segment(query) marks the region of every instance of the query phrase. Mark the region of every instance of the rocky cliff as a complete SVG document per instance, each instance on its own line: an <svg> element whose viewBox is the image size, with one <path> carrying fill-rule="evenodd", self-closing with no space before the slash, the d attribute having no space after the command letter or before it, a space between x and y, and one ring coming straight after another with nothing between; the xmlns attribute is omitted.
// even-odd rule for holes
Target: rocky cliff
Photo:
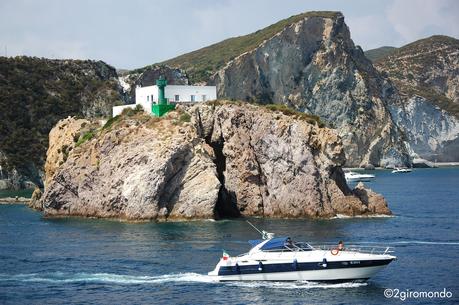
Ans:
<svg viewBox="0 0 459 305"><path fill-rule="evenodd" d="M411 43L396 50L386 56L377 60L375 65L389 80L395 84L400 94L400 99L391 101L389 108L396 123L404 132L414 154L431 161L459 161L459 40L444 36L434 36Z"/></svg>
<svg viewBox="0 0 459 305"><path fill-rule="evenodd" d="M48 141L48 134L52 127L61 119L71 115L77 115L83 117L98 117L111 115L111 109L114 104L122 103L121 89L118 84L116 72L114 68L100 61L62 60L56 60L28 57L20 57L10 58L0 57L0 135L0 187L11 188L19 188L28 187L32 184L42 186L43 167Z"/></svg>
<svg viewBox="0 0 459 305"><path fill-rule="evenodd" d="M343 141L347 158L347 166L361 166L367 164L380 165L409 164L410 160L408 152L400 131L393 121L387 106L391 99L397 99L395 88L381 76L364 55L361 49L353 44L342 14L337 12L308 12L287 19L249 35L229 39L219 43L165 62L184 69L190 74L190 79L202 79L204 75L209 75L209 83L217 85L219 97L264 103L281 103L303 112L320 116L328 125L337 129Z"/></svg>
<svg viewBox="0 0 459 305"><path fill-rule="evenodd" d="M356 190L350 190L346 184L341 167L345 161L343 146L341 140L332 129L322 128L303 114L289 112L285 114L264 107L225 102L215 102L179 109L160 119L133 111L111 120L96 132L94 137L73 148L64 162L54 156L59 155L59 143L66 143L82 124L73 118L61 122L52 130L53 135L48 154L50 158L46 173L48 182L40 203L46 215L74 215L100 217L112 217L133 220L152 219L161 220L233 217L242 216L293 217L332 217L338 214L357 215L390 214L385 199L360 185Z"/></svg>

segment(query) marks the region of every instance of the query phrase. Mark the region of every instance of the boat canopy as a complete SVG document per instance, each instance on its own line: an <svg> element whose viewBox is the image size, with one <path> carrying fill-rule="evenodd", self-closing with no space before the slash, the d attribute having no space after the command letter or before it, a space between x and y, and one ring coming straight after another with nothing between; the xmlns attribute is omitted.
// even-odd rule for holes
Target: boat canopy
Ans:
<svg viewBox="0 0 459 305"><path fill-rule="evenodd" d="M288 237L277 237L279 238L274 238L265 243L265 244L259 249L264 251L271 250L280 250L285 249L285 245L289 243L291 243L291 239Z"/></svg>

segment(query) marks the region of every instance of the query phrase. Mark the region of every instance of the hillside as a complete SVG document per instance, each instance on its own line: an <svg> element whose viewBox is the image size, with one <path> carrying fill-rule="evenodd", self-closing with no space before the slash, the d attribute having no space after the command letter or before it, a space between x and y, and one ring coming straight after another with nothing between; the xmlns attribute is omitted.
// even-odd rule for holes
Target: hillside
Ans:
<svg viewBox="0 0 459 305"><path fill-rule="evenodd" d="M373 62L388 56L398 49L397 48L390 46L384 46L377 48L368 50L364 52L365 56Z"/></svg>
<svg viewBox="0 0 459 305"><path fill-rule="evenodd" d="M111 106L121 102L121 98L114 68L100 61L64 60L53 60L29 57L20 57L10 58L0 57L0 109L0 165L2 170L0 179L9 180L13 187L21 187L25 180L31 180L39 186L41 182L41 178L45 155L48 145L48 134L51 129L59 120L68 116L99 117L111 115Z"/></svg>
<svg viewBox="0 0 459 305"><path fill-rule="evenodd" d="M390 99L396 99L396 89L383 78L364 55L360 47L354 45L342 13L331 13L322 15L303 15L294 23L287 24L280 32L265 40L255 48L232 59L210 77L209 83L217 85L217 97L267 104L284 104L299 111L319 116L327 125L336 128L343 139L347 160L346 166L363 166L370 164L381 166L389 166L409 164L409 156L397 127L392 120L386 106Z"/></svg>
<svg viewBox="0 0 459 305"><path fill-rule="evenodd" d="M459 161L459 40L445 36L432 36L406 45L398 49L389 55L376 61L375 66L383 74L397 87L400 97L396 102L389 105L392 117L396 123L404 132L407 141L416 155L422 158L433 161Z"/></svg>
<svg viewBox="0 0 459 305"><path fill-rule="evenodd" d="M244 36L234 37L195 51L185 54L179 56L163 62L161 64L167 65L185 70L189 77L191 83L206 82L209 77L231 60L244 53L254 49L264 41L272 37L283 30L287 26L297 22L307 17L332 17L337 16L338 12L327 12L313 11L295 15L255 32Z"/></svg>
<svg viewBox="0 0 459 305"><path fill-rule="evenodd" d="M420 95L446 111L453 114L459 118L459 40L451 37L437 35L413 42L398 49L389 55L378 59L375 63L377 69L387 74L390 79L396 86L402 95L407 96Z"/></svg>

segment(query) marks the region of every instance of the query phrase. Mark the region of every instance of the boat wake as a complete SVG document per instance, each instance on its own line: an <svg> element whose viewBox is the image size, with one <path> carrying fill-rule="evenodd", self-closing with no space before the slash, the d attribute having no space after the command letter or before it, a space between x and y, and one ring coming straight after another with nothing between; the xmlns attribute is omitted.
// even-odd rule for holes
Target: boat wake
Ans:
<svg viewBox="0 0 459 305"><path fill-rule="evenodd" d="M5 274L0 274L0 282L26 282L58 284L79 283L93 283L126 285L131 284L149 284L178 283L217 283L220 285L235 286L245 288L304 289L309 289L320 288L324 289L333 288L345 288L360 287L368 285L367 283L347 282L349 283L323 283L303 281L293 282L266 282L262 281L244 282L217 282L212 277L196 273L183 273L169 274L154 276L144 276L126 275L106 273L75 273L73 274L69 273L55 272L53 273L45 273L41 274L37 273L11 275Z"/></svg>
<svg viewBox="0 0 459 305"><path fill-rule="evenodd" d="M74 273L74 274L58 272L46 273L40 274L36 273L11 275L4 274L0 274L0 282L8 281L31 282L66 283L102 283L125 284L158 284L172 282L199 282L204 283L209 282L213 282L212 278L208 276L195 273L184 273L170 274L155 276L145 276L125 275L106 273Z"/></svg>
<svg viewBox="0 0 459 305"><path fill-rule="evenodd" d="M406 241L400 241L388 242L384 242L384 244L391 245L446 245L444 246L453 245L459 245L459 242L451 241L453 242L444 241L446 242L440 241L429 241L413 240L410 240ZM381 242L359 242L359 244L378 244Z"/></svg>

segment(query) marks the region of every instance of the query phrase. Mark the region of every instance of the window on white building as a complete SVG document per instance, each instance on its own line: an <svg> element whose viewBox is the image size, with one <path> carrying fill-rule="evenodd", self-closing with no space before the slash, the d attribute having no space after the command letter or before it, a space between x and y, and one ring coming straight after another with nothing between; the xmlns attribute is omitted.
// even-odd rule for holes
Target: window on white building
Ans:
<svg viewBox="0 0 459 305"><path fill-rule="evenodd" d="M191 102L195 102L195 95L191 95Z"/></svg>
<svg viewBox="0 0 459 305"><path fill-rule="evenodd" d="M154 98L152 93L151 97L151 101L154 101Z"/></svg>
<svg viewBox="0 0 459 305"><path fill-rule="evenodd" d="M202 95L202 100L203 102L207 100L207 99L206 95Z"/></svg>
<svg viewBox="0 0 459 305"><path fill-rule="evenodd" d="M147 101L149 101L149 96L147 94Z"/></svg>
<svg viewBox="0 0 459 305"><path fill-rule="evenodd" d="M175 101L178 102L179 102L180 98L179 95L175 95L174 98Z"/></svg>

